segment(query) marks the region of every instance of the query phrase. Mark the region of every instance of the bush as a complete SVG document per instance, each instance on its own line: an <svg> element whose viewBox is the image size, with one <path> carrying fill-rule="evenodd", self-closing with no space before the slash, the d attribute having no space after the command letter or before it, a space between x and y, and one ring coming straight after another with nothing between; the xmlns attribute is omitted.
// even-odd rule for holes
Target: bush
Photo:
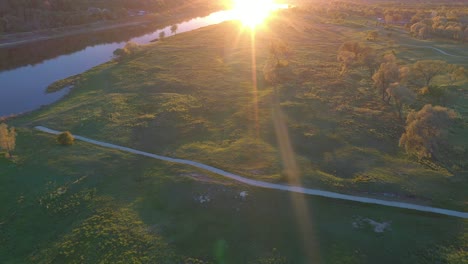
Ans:
<svg viewBox="0 0 468 264"><path fill-rule="evenodd" d="M116 59L119 59L127 56L134 53L134 52L138 51L139 47L139 46L137 43L133 42L129 41L131 42L127 42L125 46L123 48L119 48L115 50L114 50L113 54Z"/></svg>
<svg viewBox="0 0 468 264"><path fill-rule="evenodd" d="M57 138L57 142L62 145L66 146L73 145L74 141L74 137L73 136L69 131L65 131L65 132L60 133Z"/></svg>

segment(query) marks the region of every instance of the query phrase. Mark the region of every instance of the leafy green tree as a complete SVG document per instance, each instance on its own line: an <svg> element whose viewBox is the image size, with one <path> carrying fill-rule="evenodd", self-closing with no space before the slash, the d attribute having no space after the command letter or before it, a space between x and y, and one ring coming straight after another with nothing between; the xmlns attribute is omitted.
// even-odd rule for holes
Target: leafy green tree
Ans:
<svg viewBox="0 0 468 264"><path fill-rule="evenodd" d="M448 130L450 126L457 117L457 113L450 109L439 106L434 106L427 104L419 112L412 111L407 118L405 131L402 135L399 142L400 147L403 147L408 154L412 154L416 156L420 159L425 158L436 158L441 147L447 144L446 139L448 135Z"/></svg>
<svg viewBox="0 0 468 264"><path fill-rule="evenodd" d="M57 142L62 145L66 146L73 145L74 141L74 137L73 136L69 131L67 131L60 133L57 137Z"/></svg>
<svg viewBox="0 0 468 264"><path fill-rule="evenodd" d="M12 152L14 151L16 144L16 131L13 127L9 128L7 124L3 123L1 124L0 125L0 150L3 150L7 152L7 156L11 158L13 157Z"/></svg>

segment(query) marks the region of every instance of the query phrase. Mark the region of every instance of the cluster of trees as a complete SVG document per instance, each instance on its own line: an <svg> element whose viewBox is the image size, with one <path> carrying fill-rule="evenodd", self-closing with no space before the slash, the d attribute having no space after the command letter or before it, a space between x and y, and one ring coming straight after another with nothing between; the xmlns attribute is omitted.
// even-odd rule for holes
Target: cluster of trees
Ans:
<svg viewBox="0 0 468 264"><path fill-rule="evenodd" d="M423 38L436 37L468 42L468 25L466 19L468 15L468 7L465 1L423 1L411 1L399 2L398 5L387 3L378 2L370 3L367 1L361 3L354 1L338 0L340 1L329 1L320 5L311 5L309 10L320 15L324 15L331 19L344 19L350 16L355 16L366 17L380 24L405 26L411 33L414 37Z"/></svg>
<svg viewBox="0 0 468 264"><path fill-rule="evenodd" d="M409 27L410 31L413 36L418 38L425 39L433 36L441 38L451 39L459 41L468 42L468 24L461 22L458 17L458 13L452 12L448 12L445 14L439 14L435 12L429 13L420 12L415 14L411 20L411 24Z"/></svg>
<svg viewBox="0 0 468 264"><path fill-rule="evenodd" d="M432 103L441 103L450 92L441 86L435 85L434 79L439 76L443 76L453 84L454 81L466 78L464 67L456 65L451 65L444 61L434 60L422 60L408 66L399 64L396 57L392 52L379 57L375 50L361 43L355 42L345 42L338 50L337 60L341 63L342 75L353 67L363 67L371 74L373 83L383 102L387 104L393 104L401 121L404 120L403 106L408 106L409 112L406 122L406 130L400 140L400 145L409 153L414 154L419 158L436 158L441 146L445 145L449 127L458 116L454 111L442 106L432 106ZM418 112L411 108L420 94L420 102L430 99Z"/></svg>
<svg viewBox="0 0 468 264"><path fill-rule="evenodd" d="M17 32L60 27L90 23L103 20L113 20L133 15L128 11L135 10L143 10L152 12L156 12L175 7L185 4L191 1L177 0L134 0L130 1L126 0L50 0L46 1L36 0L0 0L0 33L5 32Z"/></svg>

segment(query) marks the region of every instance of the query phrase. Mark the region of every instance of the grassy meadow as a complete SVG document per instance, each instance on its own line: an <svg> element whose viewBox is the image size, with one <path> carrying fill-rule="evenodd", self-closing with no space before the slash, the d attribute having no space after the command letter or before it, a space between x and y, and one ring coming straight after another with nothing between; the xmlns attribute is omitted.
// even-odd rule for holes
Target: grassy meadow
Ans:
<svg viewBox="0 0 468 264"><path fill-rule="evenodd" d="M139 47L129 55L96 67L81 75L70 93L64 100L7 122L19 129L15 161L0 158L0 263L314 263L467 263L467 220L396 209L311 197L249 187L188 167L161 162L79 142L70 147L57 146L54 137L32 130L39 125L153 153L194 160L248 177L265 181L302 184L307 187L468 211L465 154L449 156L459 169L428 162L422 163L406 154L397 145L405 126L391 106L381 102L366 69L356 68L341 76L336 54L342 43L350 40L365 41L366 31L373 28L358 19L337 23L297 9L280 12L256 32L253 43L251 30L235 22L228 22L177 35L149 45ZM468 65L466 59L443 55L433 50L412 48L404 45L430 45L461 56L468 56L468 52L462 45L415 40L401 32L379 29L379 39L365 43L382 53L394 52L400 63L412 63L420 58L445 60L454 64ZM269 49L272 39L287 42L293 54L285 64L286 78L274 87L263 79L263 67L270 56ZM466 119L467 83L459 82L456 90L459 94L451 107L459 112L464 121L451 131L451 140L462 149L468 147ZM383 223L383 230L378 231L376 223ZM298 178L291 178L291 167ZM244 191L249 194L244 198L239 194Z"/></svg>

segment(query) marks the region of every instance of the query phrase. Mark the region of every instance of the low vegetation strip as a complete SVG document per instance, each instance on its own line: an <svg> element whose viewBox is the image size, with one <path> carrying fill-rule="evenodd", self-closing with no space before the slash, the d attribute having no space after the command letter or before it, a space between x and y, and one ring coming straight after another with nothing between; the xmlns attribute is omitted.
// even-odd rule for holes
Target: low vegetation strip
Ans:
<svg viewBox="0 0 468 264"><path fill-rule="evenodd" d="M264 188L280 190L310 195L343 200L353 201L363 203L374 204L386 206L406 209L432 213L468 219L468 213L464 212L432 207L400 202L383 200L371 198L349 195L314 189L272 183L248 179L235 174L230 173L214 167L193 161L168 157L162 156L125 147L99 141L76 135L74 135L75 139L76 139L103 147L115 149L132 153L169 162L183 164L193 166L231 179L248 185ZM54 130L41 126L36 126L35 129L44 132L56 135L60 134L60 131Z"/></svg>
<svg viewBox="0 0 468 264"><path fill-rule="evenodd" d="M463 56L451 54L445 51L435 47L429 46L414 45L408 44L399 44L400 46L411 47L418 48L422 48L431 49L436 51L444 55L449 56L463 58L468 58L468 56Z"/></svg>

